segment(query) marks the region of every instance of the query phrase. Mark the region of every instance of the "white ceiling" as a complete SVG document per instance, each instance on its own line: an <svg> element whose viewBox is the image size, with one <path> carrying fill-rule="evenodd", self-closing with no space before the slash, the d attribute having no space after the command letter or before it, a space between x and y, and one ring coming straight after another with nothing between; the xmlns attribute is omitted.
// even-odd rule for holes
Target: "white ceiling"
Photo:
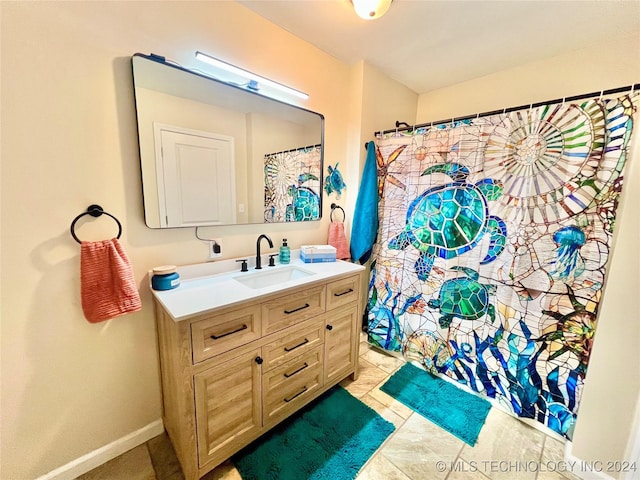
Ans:
<svg viewBox="0 0 640 480"><path fill-rule="evenodd" d="M369 21L357 17L349 0L238 0L244 5L258 14L342 61L351 64L363 59L391 77L420 94L498 71L585 47L600 42L634 34L637 41L631 48L640 62L640 0L537 0L533 1L517 0L490 1L482 0L394 0L388 12L380 19Z"/></svg>

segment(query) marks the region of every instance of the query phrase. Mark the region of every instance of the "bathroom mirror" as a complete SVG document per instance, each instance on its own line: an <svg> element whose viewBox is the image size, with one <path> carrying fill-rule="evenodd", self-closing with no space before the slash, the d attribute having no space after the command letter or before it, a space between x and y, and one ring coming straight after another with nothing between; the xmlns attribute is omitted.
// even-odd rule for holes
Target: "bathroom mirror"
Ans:
<svg viewBox="0 0 640 480"><path fill-rule="evenodd" d="M132 56L133 77L142 175L145 222L149 228L164 228L311 221L321 219L324 117L320 114L271 98L243 87L216 80L203 73L189 70L165 61L161 56L137 54Z"/></svg>

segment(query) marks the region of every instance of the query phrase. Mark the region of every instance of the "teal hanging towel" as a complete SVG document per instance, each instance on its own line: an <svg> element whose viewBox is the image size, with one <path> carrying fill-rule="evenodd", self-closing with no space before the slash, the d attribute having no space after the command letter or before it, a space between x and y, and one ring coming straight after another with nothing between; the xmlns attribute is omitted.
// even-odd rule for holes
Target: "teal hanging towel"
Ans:
<svg viewBox="0 0 640 480"><path fill-rule="evenodd" d="M363 264L368 260L371 254L373 246L376 240L378 228L378 183L377 172L376 147L375 142L371 141L367 143L367 155L358 192L351 232L350 248L351 256L353 260Z"/></svg>

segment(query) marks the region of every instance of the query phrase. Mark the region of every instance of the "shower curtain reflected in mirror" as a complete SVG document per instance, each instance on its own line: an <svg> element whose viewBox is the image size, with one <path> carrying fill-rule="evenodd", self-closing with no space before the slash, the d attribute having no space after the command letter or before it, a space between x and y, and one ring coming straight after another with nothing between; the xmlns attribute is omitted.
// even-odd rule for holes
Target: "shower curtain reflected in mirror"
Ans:
<svg viewBox="0 0 640 480"><path fill-rule="evenodd" d="M373 252L369 297L368 335L370 343L421 362L430 372L450 378L472 391L496 400L497 405L518 416L532 419L571 439L588 365L611 249L616 212L639 95L609 99L592 99L577 103L552 104L417 130L410 134L391 134L377 137L381 199L379 206L380 226Z"/></svg>
<svg viewBox="0 0 640 480"><path fill-rule="evenodd" d="M265 223L319 220L320 216L321 180L321 145L315 145L264 155L264 179L265 183L264 216Z"/></svg>

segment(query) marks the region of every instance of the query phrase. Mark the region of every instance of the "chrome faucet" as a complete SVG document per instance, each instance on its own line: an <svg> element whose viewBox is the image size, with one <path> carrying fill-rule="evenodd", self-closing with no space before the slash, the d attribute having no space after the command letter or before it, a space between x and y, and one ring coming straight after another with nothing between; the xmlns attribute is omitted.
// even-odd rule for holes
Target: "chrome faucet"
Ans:
<svg viewBox="0 0 640 480"><path fill-rule="evenodd" d="M260 250L261 242L262 239L266 239L268 243L270 248L273 248L273 243L269 236L265 235L266 234L262 234L257 238L256 249L257 254L256 257L256 264L255 269L262 269L261 262L261 254Z"/></svg>

